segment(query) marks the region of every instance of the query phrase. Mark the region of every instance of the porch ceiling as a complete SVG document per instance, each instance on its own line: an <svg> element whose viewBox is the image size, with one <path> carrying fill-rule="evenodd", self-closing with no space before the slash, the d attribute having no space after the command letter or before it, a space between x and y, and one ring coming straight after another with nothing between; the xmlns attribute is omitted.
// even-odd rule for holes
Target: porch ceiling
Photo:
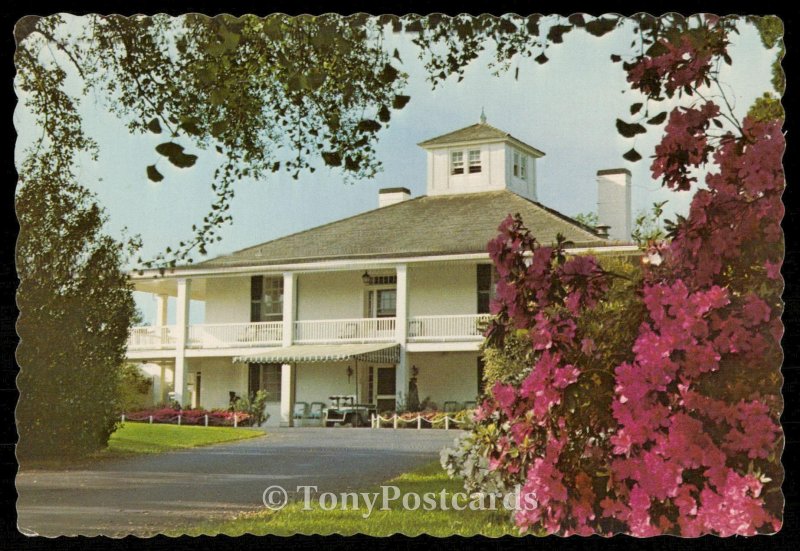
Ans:
<svg viewBox="0 0 800 551"><path fill-rule="evenodd" d="M378 363L399 363L399 345L390 343L375 343L371 344L318 344L296 345L280 348L253 355L233 357L233 363L269 363L292 362L317 362L344 361L352 359Z"/></svg>
<svg viewBox="0 0 800 551"><path fill-rule="evenodd" d="M132 280L134 291L149 293L156 295L165 295L174 297L177 296L177 280L173 278L159 278L157 279L136 279ZM205 300L206 290L206 280L201 278L193 278L191 283L190 296L191 300Z"/></svg>

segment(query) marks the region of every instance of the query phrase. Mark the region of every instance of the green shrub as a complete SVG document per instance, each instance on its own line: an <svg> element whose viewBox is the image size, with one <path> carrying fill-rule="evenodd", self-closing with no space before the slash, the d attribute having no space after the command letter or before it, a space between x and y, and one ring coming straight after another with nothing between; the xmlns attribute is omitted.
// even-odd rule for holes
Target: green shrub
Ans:
<svg viewBox="0 0 800 551"><path fill-rule="evenodd" d="M118 391L119 408L123 412L133 411L151 405L152 380L143 374L140 369L136 364L126 363L121 370Z"/></svg>
<svg viewBox="0 0 800 551"><path fill-rule="evenodd" d="M265 422L269 417L265 410L268 394L265 390L260 390L248 397L242 398L238 398L234 403L233 407L235 412L242 412L248 414L249 424L252 426L259 426Z"/></svg>

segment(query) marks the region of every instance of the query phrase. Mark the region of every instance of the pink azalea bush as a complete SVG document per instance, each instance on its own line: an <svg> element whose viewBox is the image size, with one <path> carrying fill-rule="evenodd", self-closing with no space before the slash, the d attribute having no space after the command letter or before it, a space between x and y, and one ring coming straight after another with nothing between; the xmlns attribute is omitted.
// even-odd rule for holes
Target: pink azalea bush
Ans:
<svg viewBox="0 0 800 551"><path fill-rule="evenodd" d="M710 533L725 536L775 532L781 526L783 499L781 494L783 433L778 421L781 411L781 335L782 191L785 184L781 161L785 141L778 120L737 119L710 100L701 99L688 108L673 108L651 167L654 177L676 191L694 188L699 168L706 168L705 189L696 190L688 215L670 227L670 241L653 245L643 261L644 276L638 290L643 306L635 335L620 361L598 369L591 363L598 341L586 338L586 317L604 304L612 276L590 257L565 259L562 243L554 248L539 246L518 217L505 220L488 248L499 275L493 322L486 334L490 345L502 347L504 335L526 328L534 354L530 370L518 381L495 383L476 414L476 429L444 460L451 472L468 476L467 486L486 483L492 490L522 484L522 492L534 498L537 507L518 510L513 517L520 529L562 535L624 532L639 536L666 534L694 536ZM670 98L677 91L687 94L710 80L713 60L725 55L726 40L712 18L704 31L673 36L625 67L632 86L657 102L663 90ZM592 384L592 371L611 374L609 384Z"/></svg>

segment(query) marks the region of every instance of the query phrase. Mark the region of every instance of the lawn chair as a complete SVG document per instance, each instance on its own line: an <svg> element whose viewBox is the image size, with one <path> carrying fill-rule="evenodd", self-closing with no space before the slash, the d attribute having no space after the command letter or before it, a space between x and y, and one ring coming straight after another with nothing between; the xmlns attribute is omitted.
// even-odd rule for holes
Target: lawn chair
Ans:
<svg viewBox="0 0 800 551"><path fill-rule="evenodd" d="M308 403L304 402L296 402L294 406L293 417L295 419L303 419L308 417L308 411L309 407Z"/></svg>
<svg viewBox="0 0 800 551"><path fill-rule="evenodd" d="M323 414L323 410L326 404L322 402L311 402L310 409L308 414L308 418L322 420Z"/></svg>

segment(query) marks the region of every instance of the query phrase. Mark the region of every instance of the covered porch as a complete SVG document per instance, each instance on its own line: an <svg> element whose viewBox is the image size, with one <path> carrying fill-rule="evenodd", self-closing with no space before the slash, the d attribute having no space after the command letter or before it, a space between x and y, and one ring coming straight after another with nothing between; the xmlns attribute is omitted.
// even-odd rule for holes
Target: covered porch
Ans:
<svg viewBox="0 0 800 551"><path fill-rule="evenodd" d="M352 343L348 344L297 344L260 353L233 357L233 365L246 365L248 372L248 394L262 389L268 392L267 412L271 415L269 425L290 426L305 424L312 418L311 424L322 424L322 415L309 416L310 406L316 405L317 414L332 405L332 396L347 396L351 404L359 404L394 410L401 396L396 390L407 379L405 354L400 345L391 343Z"/></svg>
<svg viewBox="0 0 800 551"><path fill-rule="evenodd" d="M294 345L242 356L187 358L185 377L186 399L183 405L208 409L228 409L232 398L247 396L259 390L267 391L266 411L270 416L265 426L321 425L321 418L314 422L295 418L295 406L322 404L326 408L332 405L331 396L351 396L354 404L370 404L378 414L406 408L411 385L416 388L417 399L423 408L454 411L474 406L481 391L481 369L478 351L410 352L395 344L346 344L342 345ZM154 402L163 402L174 389L176 374L174 361L145 362L142 369L154 376Z"/></svg>

